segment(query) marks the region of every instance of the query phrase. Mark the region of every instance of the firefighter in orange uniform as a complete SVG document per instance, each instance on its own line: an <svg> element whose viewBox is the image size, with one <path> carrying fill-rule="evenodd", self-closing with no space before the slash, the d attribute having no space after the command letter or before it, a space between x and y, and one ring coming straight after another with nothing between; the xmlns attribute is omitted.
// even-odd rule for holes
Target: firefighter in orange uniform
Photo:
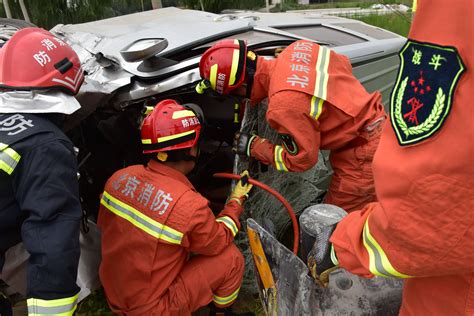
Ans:
<svg viewBox="0 0 474 316"><path fill-rule="evenodd" d="M216 44L205 52L200 63L201 76L204 80L195 89L202 93L207 86L221 94L234 94L248 97L253 106L268 97L268 109L265 115L269 125L280 134L281 144L273 144L269 141L256 135L237 133L234 144L234 149L238 154L250 156L283 172L294 171L305 171L313 167L317 162L319 149L331 150L330 160L334 173L329 191L325 202L335 204L348 210L357 209L375 200L372 171L372 158L377 146L386 115L381 104L381 97L379 93L369 94L353 75L351 65L347 57L338 54L327 48L309 41L298 41L289 46L275 60L267 60L248 50L243 40L225 40Z"/></svg>
<svg viewBox="0 0 474 316"><path fill-rule="evenodd" d="M173 100L165 100L160 102L144 120L141 130L144 153L153 155L147 166L136 165L117 171L107 182L102 196L98 222L102 232L102 253L103 259L100 269L100 275L110 307L115 313L131 315L187 315L212 301L220 310L234 303L238 294L244 270L244 258L232 241L240 228L239 218L245 198L251 188L250 184L243 184L239 181L223 211L215 218L206 199L196 192L186 176L195 166L198 153L198 141L201 129L202 113L196 105L180 105ZM226 310L226 315L234 315ZM191 253L200 254L191 257Z"/></svg>
<svg viewBox="0 0 474 316"><path fill-rule="evenodd" d="M339 222L330 240L337 259L330 264L323 258L313 257L311 269L316 278L338 265L353 273L366 277L378 276L400 278L405 278L401 315L474 315L474 163L474 134L472 97L474 57L473 39L474 3L470 0L449 1L435 0L420 0L407 43L400 52L401 62L398 79L392 94L391 111L391 126L385 127L374 161L375 182L379 202L370 204L360 211L353 212ZM313 246L315 253L327 245L322 242Z"/></svg>

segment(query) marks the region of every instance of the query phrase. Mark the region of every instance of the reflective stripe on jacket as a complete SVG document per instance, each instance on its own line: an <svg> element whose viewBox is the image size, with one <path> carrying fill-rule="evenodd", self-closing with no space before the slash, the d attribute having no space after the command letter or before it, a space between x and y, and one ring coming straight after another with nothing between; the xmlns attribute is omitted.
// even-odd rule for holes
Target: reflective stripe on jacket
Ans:
<svg viewBox="0 0 474 316"><path fill-rule="evenodd" d="M105 191L104 191L102 196L101 203L107 209L120 217L121 217L148 234L156 238L175 244L181 244L183 233L180 232L172 228L162 224L143 214L133 207L122 202Z"/></svg>
<svg viewBox="0 0 474 316"><path fill-rule="evenodd" d="M21 158L21 155L20 155L6 144L0 143L0 170L4 171L5 172L9 175L11 175Z"/></svg>

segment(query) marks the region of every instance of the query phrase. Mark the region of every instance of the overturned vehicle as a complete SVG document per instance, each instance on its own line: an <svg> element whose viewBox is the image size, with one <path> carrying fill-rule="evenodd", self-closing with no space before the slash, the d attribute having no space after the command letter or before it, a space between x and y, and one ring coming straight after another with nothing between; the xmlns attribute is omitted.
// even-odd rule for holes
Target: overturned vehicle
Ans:
<svg viewBox="0 0 474 316"><path fill-rule="evenodd" d="M96 219L100 197L106 180L117 170L129 165L143 163L139 133L139 128L145 108L156 105L161 100L172 98L182 103L196 103L203 108L207 124L203 137L200 160L191 180L197 189L209 200L214 211L218 212L224 204L229 191L230 181L211 177L216 172L239 172L245 168L250 169L252 177L272 187L286 198L298 215L304 210L321 202L330 181L331 171L328 161L328 153L321 152L316 166L303 173L282 173L253 161L241 160L232 153L231 146L235 131L255 131L276 142L277 136L267 125L265 119L265 104L254 109L234 100L208 94L200 95L195 92L195 86L200 80L198 65L202 53L217 41L226 38L238 38L246 41L250 49L262 56L273 58L283 49L298 39L310 40L349 57L353 66L353 72L369 92L380 91L386 106L395 79L399 61L398 52L406 39L392 33L354 20L311 13L265 13L249 12L218 15L199 11L166 8L81 24L56 26L51 31L72 46L79 56L86 71L85 83L77 96L82 108L68 119L65 128L78 150L81 198L85 212L92 221ZM262 280L261 264L255 268L250 251L246 234L241 234L237 241L246 255L248 266L243 286L247 292L260 294L266 313L274 315L397 314L401 296L401 284L397 281L379 279L367 280L356 277L341 270L336 272L328 289L321 289L310 279L305 264L287 249L293 242L293 226L282 205L264 191L255 190L246 207L251 236L263 250L259 258L266 262L273 283L269 289L268 280ZM18 29L29 25L18 21L2 19L0 23L0 41L5 40Z"/></svg>

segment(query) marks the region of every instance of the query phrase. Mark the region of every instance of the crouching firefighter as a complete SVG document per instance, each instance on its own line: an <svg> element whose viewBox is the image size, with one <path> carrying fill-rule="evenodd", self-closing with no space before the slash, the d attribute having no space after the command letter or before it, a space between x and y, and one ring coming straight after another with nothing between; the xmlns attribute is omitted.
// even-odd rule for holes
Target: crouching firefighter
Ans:
<svg viewBox="0 0 474 316"><path fill-rule="evenodd" d="M243 209L243 204L252 185L238 182L223 210L216 218L208 206L208 201L196 191L186 176L195 168L199 153L198 143L203 122L202 110L195 104L181 105L173 100L165 100L160 102L144 120L141 129L143 152L151 157L147 166L136 165L117 171L107 182L102 196L98 223L102 233L102 253L103 259L100 269L100 275L110 307L115 313L131 315L187 315L201 307L213 302L212 310L224 309L233 304L238 295L244 271L244 258L232 241L240 228L239 217ZM225 310L226 315L234 315Z"/></svg>
<svg viewBox="0 0 474 316"><path fill-rule="evenodd" d="M0 272L4 264L6 250L22 241L29 254L27 270L27 302L29 315L72 315L76 307L79 289L76 283L77 271L80 252L79 235L81 213L77 176L77 164L73 145L60 128L65 114L71 114L81 107L74 97L83 82L84 77L79 58L70 46L49 32L38 28L27 28L16 32L0 50L0 239Z"/></svg>
<svg viewBox="0 0 474 316"><path fill-rule="evenodd" d="M317 163L319 149L331 150L330 160L334 173L326 201L348 210L354 210L375 199L372 171L372 158L377 147L381 131L384 125L386 115L381 104L381 97L378 92L369 94L352 74L351 64L347 57L338 54L327 48L309 41L298 41L287 47L275 60L268 60L257 56L247 49L245 42L240 40L223 40L206 51L200 61L200 73L204 81L197 85L196 90L201 93L208 87L223 95L232 94L250 99L250 104L255 106L268 97L267 122L280 136L280 144L272 144L269 140L256 135L237 133L234 142L234 149L238 154L252 157L283 172L297 172L309 170Z"/></svg>

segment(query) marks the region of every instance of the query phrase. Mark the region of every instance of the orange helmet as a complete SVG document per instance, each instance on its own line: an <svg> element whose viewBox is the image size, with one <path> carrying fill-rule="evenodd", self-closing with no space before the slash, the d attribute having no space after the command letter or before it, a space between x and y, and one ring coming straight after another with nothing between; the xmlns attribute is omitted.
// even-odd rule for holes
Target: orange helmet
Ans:
<svg viewBox="0 0 474 316"><path fill-rule="evenodd" d="M204 52L199 65L201 77L205 80L208 80L212 89L220 94L228 94L233 90L241 86L244 82L246 70L246 66L247 46L245 42L241 40L226 39L219 42ZM200 84L195 88L200 94L205 87L201 84Z"/></svg>
<svg viewBox="0 0 474 316"><path fill-rule="evenodd" d="M0 50L0 87L8 89L19 90L58 89L73 95L77 93L84 80L84 75L79 58L73 49L67 44L46 30L38 28L27 28L17 31L5 45Z"/></svg>
<svg viewBox="0 0 474 316"><path fill-rule="evenodd" d="M147 153L162 152L190 148L196 144L200 136L202 125L202 113L199 107L194 104L190 104L180 105L174 100L167 99L159 102L151 112L147 115L142 124L141 131L141 139L143 147L143 153Z"/></svg>

